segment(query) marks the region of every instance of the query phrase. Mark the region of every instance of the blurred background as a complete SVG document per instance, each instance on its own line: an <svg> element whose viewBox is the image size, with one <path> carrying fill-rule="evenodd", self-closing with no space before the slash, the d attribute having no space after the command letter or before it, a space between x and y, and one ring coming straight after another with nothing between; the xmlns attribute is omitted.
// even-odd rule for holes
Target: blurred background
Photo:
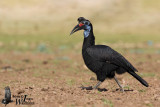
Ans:
<svg viewBox="0 0 160 107"><path fill-rule="evenodd" d="M0 5L0 52L27 52L25 51L33 52L37 52L54 53L57 49L64 50L69 50L73 48L77 47L77 51L81 51L81 47L83 39L83 35L82 31L77 33L72 36L69 36L70 32L77 23L77 18L82 16L88 19L92 22L94 29L94 33L96 37L96 43L99 44L101 43L109 45L118 51L134 53L160 53L160 10L160 1L154 0L133 0L135 1L127 0L99 0L101 1L93 0L30 0L1 0Z"/></svg>
<svg viewBox="0 0 160 107"><path fill-rule="evenodd" d="M160 0L0 0L0 79L0 100L4 99L4 87L10 86L12 95L16 95L25 94L31 96L27 98L33 98L36 106L51 106L56 105L56 107L71 107L92 105L94 107L104 107L104 105L110 107L131 107L132 105L138 107L158 107L160 104L160 58ZM149 83L150 87L146 88L141 85L133 77L126 73L123 75L118 75L117 77L120 81L126 90L126 94L119 92L118 87L114 80L107 79L101 86L101 88L106 88L107 92L100 92L96 90L92 91L84 91L79 88L81 86L94 86L97 82L97 78L84 64L81 53L83 38L83 31L76 32L71 37L70 34L71 30L77 25L77 18L82 16L91 21L93 25L96 44L101 44L108 45L123 55L139 70L138 74L142 77ZM14 102L9 105L12 107L17 107ZM0 102L0 106L3 106Z"/></svg>

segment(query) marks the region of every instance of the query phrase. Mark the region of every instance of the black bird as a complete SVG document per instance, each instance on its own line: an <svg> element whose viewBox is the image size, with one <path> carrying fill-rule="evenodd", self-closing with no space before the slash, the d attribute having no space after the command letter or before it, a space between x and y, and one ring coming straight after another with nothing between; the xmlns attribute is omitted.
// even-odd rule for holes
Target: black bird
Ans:
<svg viewBox="0 0 160 107"><path fill-rule="evenodd" d="M122 92L123 91L124 91L122 86L120 84L115 76L115 73L120 74L127 72L137 79L140 83L147 87L149 86L147 82L140 77L140 76L136 74L137 70L133 65L120 54L111 48L111 47L103 45L95 45L95 38L93 32L93 27L90 21L86 19L83 17L79 17L78 20L78 25L75 26L71 32L70 35L77 31L82 30L84 30L84 39L83 43L82 52L83 59L87 67L96 74L98 82L94 87L82 87L82 89L86 89L89 90L93 89L97 89L100 84L107 78L114 78L116 82L119 86Z"/></svg>
<svg viewBox="0 0 160 107"><path fill-rule="evenodd" d="M9 86L8 86L6 87L5 88L5 97L2 101L2 103L6 105L11 102L11 92Z"/></svg>

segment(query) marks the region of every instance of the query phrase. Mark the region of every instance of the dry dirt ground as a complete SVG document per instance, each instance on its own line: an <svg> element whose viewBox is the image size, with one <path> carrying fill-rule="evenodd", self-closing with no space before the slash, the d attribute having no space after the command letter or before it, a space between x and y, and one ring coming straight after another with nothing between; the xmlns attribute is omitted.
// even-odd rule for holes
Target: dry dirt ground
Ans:
<svg viewBox="0 0 160 107"><path fill-rule="evenodd" d="M9 54L1 54L0 57L0 100L4 99L4 87L9 86L12 92L12 98L13 102L9 103L6 107L17 107L16 103L16 99L14 96L28 95L27 98L30 98L34 105L21 105L19 106L48 107L74 107L78 106L93 107L101 107L105 106L110 107L159 107L160 105L160 59L160 55L156 54L127 54L125 55L133 64L139 71L138 75L140 75L151 85L147 88L141 85L138 81L128 74L118 75L117 76L123 86L125 86L125 92L120 92L116 83L114 80L107 80L99 87L106 90L81 90L79 87L83 85L86 86L91 86L96 84L96 76L85 67L80 53L69 55L63 56L56 56L51 54L27 53L24 54L20 53L11 53ZM3 107L4 105L0 103L0 107ZM29 99L25 100L29 102Z"/></svg>

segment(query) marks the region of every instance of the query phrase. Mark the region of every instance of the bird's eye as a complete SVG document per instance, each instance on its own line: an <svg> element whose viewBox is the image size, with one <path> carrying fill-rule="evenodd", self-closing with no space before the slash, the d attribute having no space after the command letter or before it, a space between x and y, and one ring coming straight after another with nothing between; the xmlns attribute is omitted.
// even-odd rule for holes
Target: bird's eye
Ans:
<svg viewBox="0 0 160 107"><path fill-rule="evenodd" d="M89 25L89 22L85 21L84 23L85 25Z"/></svg>

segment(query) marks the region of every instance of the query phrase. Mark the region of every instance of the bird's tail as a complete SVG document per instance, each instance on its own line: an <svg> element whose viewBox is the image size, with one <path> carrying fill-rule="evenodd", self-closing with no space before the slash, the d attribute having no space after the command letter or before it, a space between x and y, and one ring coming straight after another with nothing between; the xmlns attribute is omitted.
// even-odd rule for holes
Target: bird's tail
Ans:
<svg viewBox="0 0 160 107"><path fill-rule="evenodd" d="M147 82L134 72L127 72L130 74L134 77L142 84L147 87L149 86Z"/></svg>

